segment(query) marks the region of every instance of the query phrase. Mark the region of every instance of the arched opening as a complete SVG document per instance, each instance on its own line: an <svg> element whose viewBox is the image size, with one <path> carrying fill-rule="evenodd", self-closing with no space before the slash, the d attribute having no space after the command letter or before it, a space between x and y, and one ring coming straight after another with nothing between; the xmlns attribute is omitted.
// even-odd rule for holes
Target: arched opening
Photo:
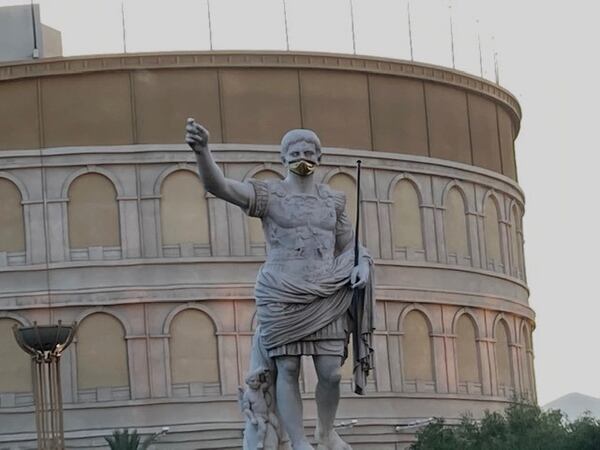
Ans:
<svg viewBox="0 0 600 450"><path fill-rule="evenodd" d="M24 218L21 193L15 184L5 178L0 178L0 252L25 252L25 239Z"/></svg>
<svg viewBox="0 0 600 450"><path fill-rule="evenodd" d="M250 251L252 255L266 255L266 248L264 234L262 226L262 221L258 218L252 217L248 217L248 230L250 246ZM254 178L261 181L276 181L281 180L281 176L276 172L269 170L264 170L255 174Z"/></svg>
<svg viewBox="0 0 600 450"><path fill-rule="evenodd" d="M463 265L470 265L471 261L468 240L468 229L466 211L464 200L458 188L451 188L447 195L444 213L444 223L445 239L448 261L449 263Z"/></svg>
<svg viewBox="0 0 600 450"><path fill-rule="evenodd" d="M413 310L407 314L403 321L402 328L403 332L402 341L404 388L407 391L430 391L434 389L434 370L432 345L430 333L430 328L427 319L423 313L417 310Z"/></svg>
<svg viewBox="0 0 600 450"><path fill-rule="evenodd" d="M208 208L205 189L196 174L187 170L178 170L167 176L161 186L161 199L160 208L162 243L164 256L178 257L183 256L203 256L210 255L210 233L208 215Z"/></svg>
<svg viewBox="0 0 600 450"><path fill-rule="evenodd" d="M459 386L459 392L466 393L481 393L481 382L479 356L477 345L475 324L472 318L467 314L463 314L459 319L456 328L456 341L457 363Z"/></svg>
<svg viewBox="0 0 600 450"><path fill-rule="evenodd" d="M0 321L0 393L30 393L32 389L31 357L19 347L14 337L13 330L13 325L21 325L15 320L3 317Z"/></svg>
<svg viewBox="0 0 600 450"><path fill-rule="evenodd" d="M496 341L495 345L496 367L498 390L499 396L512 397L514 390L514 382L512 366L510 355L508 334L509 336L508 326L504 320L501 320L497 323L495 331Z"/></svg>
<svg viewBox="0 0 600 450"><path fill-rule="evenodd" d="M522 216L519 208L517 205L513 205L511 213L511 234L512 266L512 271L513 275L520 278L524 278L524 269L523 246Z"/></svg>
<svg viewBox="0 0 600 450"><path fill-rule="evenodd" d="M343 173L339 173L330 178L327 184L335 191L343 192L346 197L346 205L345 210L352 223L355 224L356 220L356 208L357 196L355 179L348 175Z"/></svg>
<svg viewBox="0 0 600 450"><path fill-rule="evenodd" d="M526 325L523 325L522 330L522 356L523 378L523 395L532 400L535 398L535 389L533 351L531 334Z"/></svg>
<svg viewBox="0 0 600 450"><path fill-rule="evenodd" d="M502 263L499 214L497 206L491 196L486 199L484 210L484 229L487 259L487 268L496 271L502 271L503 268Z"/></svg>
<svg viewBox="0 0 600 450"><path fill-rule="evenodd" d="M80 324L77 331L76 353L77 359L77 383L79 391L79 400L124 399L129 398L129 378L127 346L125 339L125 331L120 321L111 315L104 313L95 313L86 317ZM101 389L101 394L97 393Z"/></svg>
<svg viewBox="0 0 600 450"><path fill-rule="evenodd" d="M414 186L409 180L402 180L395 185L392 197L393 206L392 225L394 248L396 256L405 259L424 259L424 250L422 231L421 215L418 195Z"/></svg>
<svg viewBox="0 0 600 450"><path fill-rule="evenodd" d="M91 247L120 247L119 210L117 199L117 193L112 182L104 176L96 173L90 173L79 176L71 183L68 193L68 217L69 239L71 249L79 249Z"/></svg>
<svg viewBox="0 0 600 450"><path fill-rule="evenodd" d="M177 314L170 325L170 347L171 377L173 388L173 395L178 396L189 396L215 394L219 394L220 390L219 380L218 351L216 331L213 321L206 313L195 309L187 309Z"/></svg>

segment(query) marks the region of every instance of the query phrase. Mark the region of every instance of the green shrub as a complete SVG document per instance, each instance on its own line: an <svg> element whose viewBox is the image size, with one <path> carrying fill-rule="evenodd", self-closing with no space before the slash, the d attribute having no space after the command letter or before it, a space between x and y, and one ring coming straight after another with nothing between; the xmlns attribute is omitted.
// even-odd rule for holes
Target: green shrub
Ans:
<svg viewBox="0 0 600 450"><path fill-rule="evenodd" d="M600 450L600 421L589 416L584 416L571 423L559 410L543 411L539 406L521 401L515 401L503 412L486 412L481 420L477 421L469 416L464 416L458 425L449 425L444 423L443 419L437 419L416 433L417 440L410 448L414 450L576 450Z"/></svg>

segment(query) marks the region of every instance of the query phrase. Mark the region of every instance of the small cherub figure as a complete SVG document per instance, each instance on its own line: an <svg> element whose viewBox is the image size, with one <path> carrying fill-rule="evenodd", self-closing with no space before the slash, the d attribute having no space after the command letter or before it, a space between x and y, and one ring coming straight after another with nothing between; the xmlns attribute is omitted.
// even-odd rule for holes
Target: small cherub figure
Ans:
<svg viewBox="0 0 600 450"><path fill-rule="evenodd" d="M250 423L257 427L257 449L264 449L265 439L269 424L277 434L279 427L277 416L270 410L267 400L268 390L271 383L268 369L260 369L253 372L249 373L245 380L248 388L244 389L240 388L240 397L242 412Z"/></svg>

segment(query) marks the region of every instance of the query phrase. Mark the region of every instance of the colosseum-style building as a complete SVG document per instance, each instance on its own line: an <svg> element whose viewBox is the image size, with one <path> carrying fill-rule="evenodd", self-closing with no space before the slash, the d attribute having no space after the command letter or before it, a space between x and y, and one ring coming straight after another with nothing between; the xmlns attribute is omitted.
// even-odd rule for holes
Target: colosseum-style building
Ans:
<svg viewBox="0 0 600 450"><path fill-rule="evenodd" d="M213 153L227 176L240 180L283 177L278 143L288 128L313 128L325 145L323 164L315 176L347 194L352 215L355 201L354 164L359 157L364 161L361 238L376 260L377 294L376 368L366 398L351 394L350 372L346 366L339 421L358 419L356 426L340 430L355 449L403 449L413 434L396 426L431 416L456 418L469 409L475 414L505 406L514 394L536 399L531 338L535 315L529 306L523 255L522 218L525 198L518 184L513 150L522 112L512 94L486 80L446 68L402 61L331 54L260 52L199 52L64 58L0 65L0 448L34 448L35 435L29 359L13 342L12 324L79 322L78 336L61 360L66 432L69 449L104 447L103 436L126 425L147 434L169 425L170 431L157 447L168 449L240 448L242 421L236 395L246 367L254 325L253 282L266 250L259 221L204 192L195 173L195 157L183 142L185 118L192 116L210 128ZM311 399L316 385L312 364L303 365L302 390ZM314 426L314 405L306 403L307 428Z"/></svg>

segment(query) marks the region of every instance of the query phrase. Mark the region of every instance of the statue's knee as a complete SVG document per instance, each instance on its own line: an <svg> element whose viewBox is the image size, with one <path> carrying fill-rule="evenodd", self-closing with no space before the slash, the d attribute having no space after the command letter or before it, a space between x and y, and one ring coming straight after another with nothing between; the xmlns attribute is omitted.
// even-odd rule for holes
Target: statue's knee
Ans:
<svg viewBox="0 0 600 450"><path fill-rule="evenodd" d="M342 376L338 368L333 368L325 373L323 373L320 378L319 376L319 381L320 381L329 385L338 385L341 381Z"/></svg>
<svg viewBox="0 0 600 450"><path fill-rule="evenodd" d="M286 378L294 378L298 377L299 373L299 363L296 359L288 358L278 358L276 363L278 372L278 376L282 376Z"/></svg>

